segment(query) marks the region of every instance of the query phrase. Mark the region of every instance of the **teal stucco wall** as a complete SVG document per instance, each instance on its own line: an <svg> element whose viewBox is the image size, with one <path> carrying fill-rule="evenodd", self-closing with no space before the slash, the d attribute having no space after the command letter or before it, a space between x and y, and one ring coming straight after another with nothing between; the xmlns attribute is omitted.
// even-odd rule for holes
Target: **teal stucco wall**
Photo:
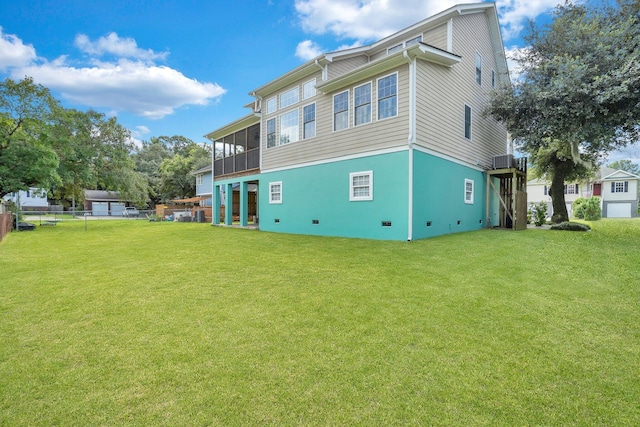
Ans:
<svg viewBox="0 0 640 427"><path fill-rule="evenodd" d="M317 235L352 237L388 240L403 240L407 239L408 221L408 150L279 171L260 174L259 196L260 206L260 229L264 231ZM373 171L373 201L349 201L350 172ZM282 204L269 204L269 182L282 182ZM390 222L392 226L383 226L382 221Z"/></svg>
<svg viewBox="0 0 640 427"><path fill-rule="evenodd" d="M415 150L414 159L413 239L421 239L451 233L475 230L486 227L486 174L478 170ZM474 195L472 204L465 203L465 179L473 180L474 186Z"/></svg>

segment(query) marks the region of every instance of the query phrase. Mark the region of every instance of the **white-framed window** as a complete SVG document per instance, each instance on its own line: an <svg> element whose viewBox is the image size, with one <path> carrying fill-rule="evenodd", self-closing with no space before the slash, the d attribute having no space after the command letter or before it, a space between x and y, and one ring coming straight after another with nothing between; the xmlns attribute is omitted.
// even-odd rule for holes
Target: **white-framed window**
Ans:
<svg viewBox="0 0 640 427"><path fill-rule="evenodd" d="M316 136L316 104L314 103L303 107L303 139L311 138Z"/></svg>
<svg viewBox="0 0 640 427"><path fill-rule="evenodd" d="M272 118L272 119L267 120L267 148L275 147L276 145L276 118Z"/></svg>
<svg viewBox="0 0 640 427"><path fill-rule="evenodd" d="M308 99L316 95L316 90L315 86L316 84L316 80L315 78L303 84L303 100Z"/></svg>
<svg viewBox="0 0 640 427"><path fill-rule="evenodd" d="M280 116L280 131L278 145L282 145L287 144L293 142L297 142L299 139L299 118L298 109L294 109Z"/></svg>
<svg viewBox="0 0 640 427"><path fill-rule="evenodd" d="M402 42L401 44L396 45L387 49L387 53L388 55L398 51L402 50L403 46Z"/></svg>
<svg viewBox="0 0 640 427"><path fill-rule="evenodd" d="M614 193L624 193L628 192L628 181L616 181L611 183L611 192Z"/></svg>
<svg viewBox="0 0 640 427"><path fill-rule="evenodd" d="M543 191L543 195L545 195L545 196L550 194L549 191L550 190L548 186L546 185L544 185Z"/></svg>
<svg viewBox="0 0 640 427"><path fill-rule="evenodd" d="M350 173L349 180L350 178L350 201L364 201L373 200L373 171L364 171L362 172L358 172Z"/></svg>
<svg viewBox="0 0 640 427"><path fill-rule="evenodd" d="M496 77L495 70L492 70L491 73L491 84L492 88L495 88L496 81Z"/></svg>
<svg viewBox="0 0 640 427"><path fill-rule="evenodd" d="M276 182L270 182L269 185L269 203L272 204L281 204L282 202L282 183L283 182L280 181Z"/></svg>
<svg viewBox="0 0 640 427"><path fill-rule="evenodd" d="M378 120L392 117L397 115L397 73L395 73L381 78L377 80L378 111Z"/></svg>
<svg viewBox="0 0 640 427"><path fill-rule="evenodd" d="M420 35L418 36L413 38L406 41L405 43L405 47L408 47L417 43L422 42L422 35Z"/></svg>
<svg viewBox="0 0 640 427"><path fill-rule="evenodd" d="M475 54L475 75L476 83L481 86L482 78L482 57L477 51Z"/></svg>
<svg viewBox="0 0 640 427"><path fill-rule="evenodd" d="M348 90L337 94L333 96L333 109L334 127L334 131L338 131L349 127L349 92Z"/></svg>
<svg viewBox="0 0 640 427"><path fill-rule="evenodd" d="M356 126L371 122L371 115L372 111L371 106L371 96L372 84L370 82L354 88L354 126Z"/></svg>
<svg viewBox="0 0 640 427"><path fill-rule="evenodd" d="M579 184L572 184L566 185L565 183L564 188L564 194L579 194Z"/></svg>
<svg viewBox="0 0 640 427"><path fill-rule="evenodd" d="M274 97L268 99L266 105L266 113L269 114L274 112L277 111L277 97L274 96Z"/></svg>
<svg viewBox="0 0 640 427"><path fill-rule="evenodd" d="M465 104L464 107L464 134L465 138L471 140L472 138L472 116L471 107Z"/></svg>
<svg viewBox="0 0 640 427"><path fill-rule="evenodd" d="M469 179L465 179L464 182L464 202L467 204L473 204L474 202L474 181Z"/></svg>
<svg viewBox="0 0 640 427"><path fill-rule="evenodd" d="M202 185L203 183L203 174L197 174L196 177L196 185Z"/></svg>
<svg viewBox="0 0 640 427"><path fill-rule="evenodd" d="M298 102L299 100L299 85L293 88L280 94L280 109L285 108Z"/></svg>

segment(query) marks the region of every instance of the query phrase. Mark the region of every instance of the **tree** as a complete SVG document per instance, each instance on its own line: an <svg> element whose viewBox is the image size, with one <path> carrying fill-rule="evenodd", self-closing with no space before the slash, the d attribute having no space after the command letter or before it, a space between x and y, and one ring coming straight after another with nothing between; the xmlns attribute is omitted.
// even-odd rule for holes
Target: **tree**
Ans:
<svg viewBox="0 0 640 427"><path fill-rule="evenodd" d="M152 138L151 141L144 141L141 148L137 148L133 156L136 166L136 170L147 180L149 198L152 205L160 203L162 198L162 175L161 166L164 161L174 156L172 152L159 138Z"/></svg>
<svg viewBox="0 0 640 427"><path fill-rule="evenodd" d="M44 86L34 84L32 78L26 78L18 82L11 79L6 79L0 83L0 198L8 193L35 187L48 188L59 180L57 173L58 160L55 152L42 140L42 133L51 120L53 113L58 107L58 103Z"/></svg>
<svg viewBox="0 0 640 427"><path fill-rule="evenodd" d="M620 160L610 163L607 167L618 170L623 170L632 174L640 176L640 167L636 164L632 162L628 159L623 159L625 160Z"/></svg>
<svg viewBox="0 0 640 427"><path fill-rule="evenodd" d="M524 73L513 85L497 89L486 112L506 125L520 151L527 153L541 175L551 180L551 195L554 211L552 222L562 222L568 219L563 190L565 181L590 174L610 151L625 146L640 136L640 3L636 0L620 0L613 6L590 7L568 3L556 8L552 23L538 29L532 26L525 40L531 45L518 59Z"/></svg>
<svg viewBox="0 0 640 427"><path fill-rule="evenodd" d="M195 181L193 172L211 163L211 153L208 145L192 143L185 155L177 154L171 158L164 160L161 166L162 178L162 195L163 200L169 200L175 198L180 198L193 197L195 194Z"/></svg>

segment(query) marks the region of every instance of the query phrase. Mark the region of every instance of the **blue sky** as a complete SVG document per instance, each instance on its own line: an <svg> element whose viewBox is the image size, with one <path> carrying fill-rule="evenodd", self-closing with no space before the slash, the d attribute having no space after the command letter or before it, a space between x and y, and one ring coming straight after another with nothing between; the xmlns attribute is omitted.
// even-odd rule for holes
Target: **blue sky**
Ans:
<svg viewBox="0 0 640 427"><path fill-rule="evenodd" d="M249 92L321 53L372 42L456 4L451 0L258 0L212 1L183 0L167 1L22 0L0 2L0 78L22 79L26 74L50 89L65 106L84 110L91 108L109 115L116 115L121 124L131 130L134 138L139 141L162 135L183 135L197 142L205 142L203 135L249 113L243 106L252 101ZM497 2L505 47L508 52L523 45L520 36L527 19L543 19L559 0L501 0Z"/></svg>

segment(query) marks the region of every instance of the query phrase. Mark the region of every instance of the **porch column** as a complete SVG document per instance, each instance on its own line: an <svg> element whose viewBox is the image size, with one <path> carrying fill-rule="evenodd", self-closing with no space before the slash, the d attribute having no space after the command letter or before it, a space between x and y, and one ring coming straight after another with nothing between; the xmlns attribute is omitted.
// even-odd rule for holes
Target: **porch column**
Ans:
<svg viewBox="0 0 640 427"><path fill-rule="evenodd" d="M212 211L212 220L213 224L220 224L221 219L220 216L221 199L220 196L220 185L214 185L212 193L213 197Z"/></svg>
<svg viewBox="0 0 640 427"><path fill-rule="evenodd" d="M225 225L232 225L233 211L233 184L231 183L226 184L225 199L225 219L224 221Z"/></svg>
<svg viewBox="0 0 640 427"><path fill-rule="evenodd" d="M240 183L240 189L239 187L240 195L239 193L240 199L239 198L240 205L239 209L240 211L240 225L246 227L248 224L248 182L244 181Z"/></svg>

